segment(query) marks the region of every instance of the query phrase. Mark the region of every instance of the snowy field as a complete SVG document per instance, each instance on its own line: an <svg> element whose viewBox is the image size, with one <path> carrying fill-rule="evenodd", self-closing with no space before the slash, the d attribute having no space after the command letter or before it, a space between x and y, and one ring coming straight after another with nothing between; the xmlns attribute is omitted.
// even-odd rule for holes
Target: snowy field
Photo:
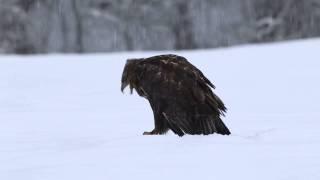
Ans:
<svg viewBox="0 0 320 180"><path fill-rule="evenodd" d="M137 179L168 180L172 179L209 180L228 180L238 179L249 180L320 180L320 39L267 45L248 46L226 49L172 52L186 57L204 73L218 87L215 91L225 102L229 110L226 116L223 120L232 132L231 136L212 135L208 136L185 136L181 138L171 133L163 136L142 136L144 131L153 129L153 117L148 102L135 94L131 96L128 90L123 95L120 90L120 80L124 64L127 58L144 57L161 54L162 52L101 54L95 55L58 55L25 57L21 56L0 56L0 180L100 180Z"/></svg>

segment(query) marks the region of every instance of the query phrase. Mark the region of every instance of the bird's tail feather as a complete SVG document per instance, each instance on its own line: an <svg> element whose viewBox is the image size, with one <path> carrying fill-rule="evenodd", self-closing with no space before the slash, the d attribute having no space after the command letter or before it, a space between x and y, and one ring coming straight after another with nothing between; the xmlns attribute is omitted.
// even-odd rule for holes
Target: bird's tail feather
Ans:
<svg viewBox="0 0 320 180"><path fill-rule="evenodd" d="M216 118L202 119L200 121L200 133L206 135L216 133L224 135L228 135L231 134L230 131L223 122L220 118L221 117L214 117Z"/></svg>

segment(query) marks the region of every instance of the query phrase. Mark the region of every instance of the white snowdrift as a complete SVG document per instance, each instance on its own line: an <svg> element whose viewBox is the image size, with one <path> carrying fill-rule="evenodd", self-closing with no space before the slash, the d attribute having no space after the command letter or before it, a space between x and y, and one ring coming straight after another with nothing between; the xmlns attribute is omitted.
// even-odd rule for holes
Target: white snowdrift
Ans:
<svg viewBox="0 0 320 180"><path fill-rule="evenodd" d="M187 58L202 71L218 87L215 91L225 102L229 110L224 121L232 132L231 136L212 135L208 136L185 136L180 138L171 133L164 136L142 136L143 131L153 129L153 118L151 109L146 101L135 94L130 96L128 90L124 95L120 91L120 80L123 66L127 58L146 57L168 52L126 53L91 55L58 55L25 57L21 56L0 56L0 180L89 180L144 179L160 180L167 179L213 180L218 179L229 179L262 180L279 179L283 180L302 179L320 180L320 72L319 52L320 48L320 39L307 41L255 46L246 46L228 49L174 52Z"/></svg>

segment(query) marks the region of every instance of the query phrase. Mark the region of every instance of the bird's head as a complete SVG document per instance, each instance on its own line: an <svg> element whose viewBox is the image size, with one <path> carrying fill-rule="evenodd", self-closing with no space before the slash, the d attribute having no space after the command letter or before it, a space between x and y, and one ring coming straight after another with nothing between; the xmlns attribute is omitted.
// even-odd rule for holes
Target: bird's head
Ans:
<svg viewBox="0 0 320 180"><path fill-rule="evenodd" d="M128 59L126 63L122 74L121 85L121 91L123 92L125 88L129 85L131 94L132 94L133 90L136 86L135 84L136 78L136 72L135 72L138 60L139 59Z"/></svg>

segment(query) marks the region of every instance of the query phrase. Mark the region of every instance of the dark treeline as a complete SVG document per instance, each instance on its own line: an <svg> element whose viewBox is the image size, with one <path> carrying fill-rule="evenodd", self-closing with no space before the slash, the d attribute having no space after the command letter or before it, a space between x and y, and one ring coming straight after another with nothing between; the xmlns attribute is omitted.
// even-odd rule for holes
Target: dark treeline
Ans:
<svg viewBox="0 0 320 180"><path fill-rule="evenodd" d="M68 0L0 0L0 53L15 53L22 54L58 52L70 53L104 52L119 51L187 49L210 48L248 43L254 43L287 40L320 36L320 0L188 0Z"/></svg>

